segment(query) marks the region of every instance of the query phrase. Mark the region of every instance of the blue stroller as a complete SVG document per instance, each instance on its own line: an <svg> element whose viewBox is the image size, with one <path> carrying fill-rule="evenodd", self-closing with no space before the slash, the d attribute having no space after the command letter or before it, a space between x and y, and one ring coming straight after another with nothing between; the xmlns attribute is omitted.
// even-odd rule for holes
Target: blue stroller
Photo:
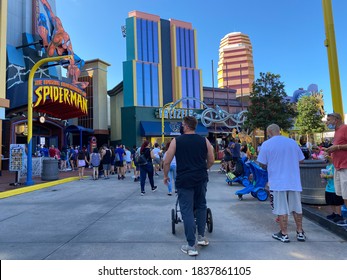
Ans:
<svg viewBox="0 0 347 280"><path fill-rule="evenodd" d="M227 179L226 180L227 184L231 186L233 182L237 183L241 183L242 185L242 181L245 177L246 178L248 179L251 173L250 167L249 167L247 163L248 159L247 157L243 157L243 158L238 160L238 161L235 165L234 171L232 173L231 171L227 173L226 174Z"/></svg>
<svg viewBox="0 0 347 280"><path fill-rule="evenodd" d="M265 188L266 184L268 180L268 176L267 171L262 168L253 161L250 161L245 164L249 167L250 171L253 176L253 180L251 182L248 177L244 177L241 182L241 183L244 187L244 188L235 192L235 195L237 195L240 201L243 199L243 195L251 193L252 196L260 201L266 201L269 195L268 191Z"/></svg>

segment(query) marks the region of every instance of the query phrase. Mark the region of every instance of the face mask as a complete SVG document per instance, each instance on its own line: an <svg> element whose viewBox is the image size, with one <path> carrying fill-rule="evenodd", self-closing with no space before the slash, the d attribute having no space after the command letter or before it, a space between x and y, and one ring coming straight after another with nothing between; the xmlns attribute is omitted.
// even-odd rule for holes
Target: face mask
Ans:
<svg viewBox="0 0 347 280"><path fill-rule="evenodd" d="M332 124L327 125L328 128L332 130L335 130L336 126L337 125Z"/></svg>
<svg viewBox="0 0 347 280"><path fill-rule="evenodd" d="M185 133L184 132L183 125L181 123L180 129L180 133L181 135Z"/></svg>

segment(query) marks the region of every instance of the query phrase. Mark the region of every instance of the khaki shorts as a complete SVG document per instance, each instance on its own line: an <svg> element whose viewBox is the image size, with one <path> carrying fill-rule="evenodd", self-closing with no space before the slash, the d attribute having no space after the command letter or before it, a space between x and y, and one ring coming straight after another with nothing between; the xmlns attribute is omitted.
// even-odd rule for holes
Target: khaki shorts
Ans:
<svg viewBox="0 0 347 280"><path fill-rule="evenodd" d="M335 191L336 195L341 196L342 196L343 199L347 199L347 169L336 170L335 168L334 177L334 181Z"/></svg>
<svg viewBox="0 0 347 280"><path fill-rule="evenodd" d="M302 192L294 191L273 191L273 201L274 205L273 214L278 215L288 215L293 212L295 212L298 214L302 214L301 193Z"/></svg>

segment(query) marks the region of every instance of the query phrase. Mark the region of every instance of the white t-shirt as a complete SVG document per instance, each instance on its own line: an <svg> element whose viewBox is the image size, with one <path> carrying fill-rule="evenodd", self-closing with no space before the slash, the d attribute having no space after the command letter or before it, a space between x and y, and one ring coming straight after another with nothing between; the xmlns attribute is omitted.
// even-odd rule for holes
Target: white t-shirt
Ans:
<svg viewBox="0 0 347 280"><path fill-rule="evenodd" d="M153 153L155 157L155 158L159 158L160 157L159 154L160 153L160 149L156 147L156 148L153 149Z"/></svg>
<svg viewBox="0 0 347 280"><path fill-rule="evenodd" d="M127 162L131 162L131 152L129 150L125 150L125 155L126 153L125 160Z"/></svg>
<svg viewBox="0 0 347 280"><path fill-rule="evenodd" d="M299 146L293 139L278 135L279 136L274 136L262 144L261 149L257 161L263 164L267 165L268 177L270 190L279 191L284 191L288 190L293 191L302 191L300 176L299 162L305 158Z"/></svg>

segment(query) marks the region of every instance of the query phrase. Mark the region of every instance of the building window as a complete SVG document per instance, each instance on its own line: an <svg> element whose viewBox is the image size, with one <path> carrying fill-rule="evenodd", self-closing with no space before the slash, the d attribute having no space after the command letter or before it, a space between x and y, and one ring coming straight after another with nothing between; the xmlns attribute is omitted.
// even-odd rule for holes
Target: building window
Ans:
<svg viewBox="0 0 347 280"><path fill-rule="evenodd" d="M137 52L139 61L159 63L159 55L158 50L159 52L158 36L159 38L158 31L158 24L159 23L139 18L136 20L137 26Z"/></svg>
<svg viewBox="0 0 347 280"><path fill-rule="evenodd" d="M84 91L86 92L86 97L88 101L88 113L86 116L80 117L78 119L78 125L87 128L94 129L93 126L93 81L92 77L86 76L84 77L80 77L79 80L80 81L89 83L87 87L86 87Z"/></svg>
<svg viewBox="0 0 347 280"><path fill-rule="evenodd" d="M176 63L178 67L179 66L191 68L195 68L195 57L194 36L194 31L192 30L179 27L177 27L176 30L176 47L177 59Z"/></svg>
<svg viewBox="0 0 347 280"><path fill-rule="evenodd" d="M150 106L154 107L159 106L159 80L158 65L153 63L142 63L138 62L136 65L137 85L137 106Z"/></svg>

